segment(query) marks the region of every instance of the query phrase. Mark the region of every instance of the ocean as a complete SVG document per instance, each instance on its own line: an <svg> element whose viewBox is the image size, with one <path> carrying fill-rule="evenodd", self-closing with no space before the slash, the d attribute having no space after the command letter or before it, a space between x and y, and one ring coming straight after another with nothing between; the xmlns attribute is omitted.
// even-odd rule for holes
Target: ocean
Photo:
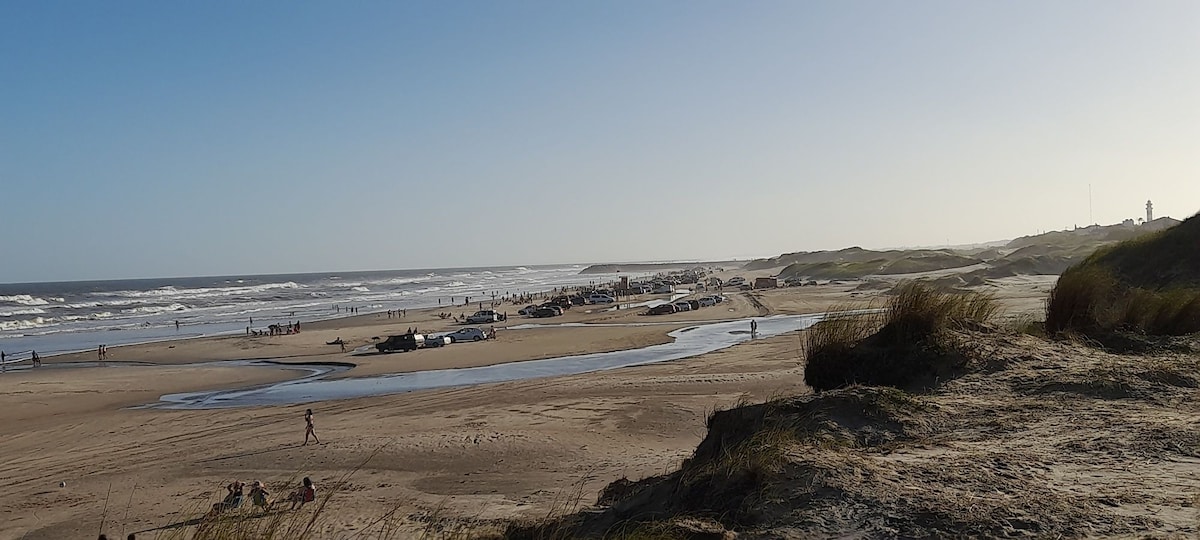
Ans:
<svg viewBox="0 0 1200 540"><path fill-rule="evenodd" d="M32 350L42 356L95 349L101 344L109 346L244 332L252 317L255 329L275 323L306 322L349 316L345 308L356 307L360 313L429 307L447 305L452 296L459 305L467 295L475 302L499 297L614 280L616 274L581 274L582 265L562 265L263 275L12 284L0 284L0 348L13 360L29 359Z"/></svg>

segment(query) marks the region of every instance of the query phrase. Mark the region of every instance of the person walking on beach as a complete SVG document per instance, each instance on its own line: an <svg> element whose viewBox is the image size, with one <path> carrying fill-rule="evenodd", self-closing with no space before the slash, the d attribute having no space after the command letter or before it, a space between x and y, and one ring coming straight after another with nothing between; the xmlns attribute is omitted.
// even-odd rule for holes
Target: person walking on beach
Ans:
<svg viewBox="0 0 1200 540"><path fill-rule="evenodd" d="M31 358L33 367L41 367L41 360L36 351L31 351Z"/></svg>
<svg viewBox="0 0 1200 540"><path fill-rule="evenodd" d="M757 334L757 324L756 320L752 319L750 324L751 330L751 334L752 336Z"/></svg>
<svg viewBox="0 0 1200 540"><path fill-rule="evenodd" d="M306 409L305 417L306 425L305 441L303 445L307 445L310 434L311 435L316 444L321 444L315 433L315 429L313 419L313 413L311 409Z"/></svg>

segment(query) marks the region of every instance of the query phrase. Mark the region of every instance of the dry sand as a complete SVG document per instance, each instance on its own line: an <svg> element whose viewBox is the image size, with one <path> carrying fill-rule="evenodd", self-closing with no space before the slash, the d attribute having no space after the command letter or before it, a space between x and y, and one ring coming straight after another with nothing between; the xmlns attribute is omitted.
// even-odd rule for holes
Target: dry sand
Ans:
<svg viewBox="0 0 1200 540"><path fill-rule="evenodd" d="M406 517L444 505L457 513L495 517L536 514L563 497L563 489L581 481L589 493L616 477L651 475L675 464L702 435L704 412L745 395L764 396L793 386L771 371L796 372L796 335L752 343L686 361L594 374L312 404L322 444L303 446L303 406L190 411L132 409L167 393L243 386L296 377L290 370L229 365L218 361L270 358L294 362L352 362L359 366L338 376L354 376L448 367L464 367L639 347L670 341L667 333L696 321L742 318L772 312L744 293L729 293L730 302L700 311L644 318L641 308L613 311L597 306L571 309L565 317L537 321L514 316L497 326L499 339L402 354L357 356L324 343L340 336L353 348L415 325L423 331L452 330L457 325L437 317L437 309L410 312L403 320L377 313L305 325L301 334L269 337L230 336L110 348L108 368L54 367L66 362L95 360L91 353L47 358L45 368L0 376L0 455L7 456L0 479L8 487L0 497L0 538L58 538L94 536L107 497L120 510L109 514L105 531L123 534L184 522L200 507L216 501L222 485L232 479L263 480L280 492L286 481L306 474L324 486L378 452L352 479L353 490L333 500L337 510L330 534L360 526L400 504ZM844 287L801 291L815 299L801 304L813 311L845 292ZM574 323L600 326L509 329L521 325ZM772 361L749 360L774 347L787 353ZM802 292L771 292L784 300ZM603 326L628 323L654 323L648 326Z"/></svg>
<svg viewBox="0 0 1200 540"><path fill-rule="evenodd" d="M322 444L303 446L303 405L195 411L130 409L170 392L244 386L294 376L283 370L215 364L192 366L194 362L259 358L358 363L341 377L447 367L462 367L637 347L668 341L667 332L698 321L789 313L814 313L849 302L871 300L872 292L855 291L853 284L729 293L730 302L695 312L644 318L635 310L572 309L566 317L531 321L514 317L498 326L499 340L400 354L358 357L324 344L339 336L355 347L414 325L423 331L454 328L432 310L412 311L401 321L378 313L306 325L303 333L291 336L200 339L110 349L110 360L148 362L162 365L96 368L50 368L0 376L0 484L0 538L94 538L108 497L105 531L111 536L156 529L188 521L202 507L218 501L221 485L235 479L262 480L280 494L287 482L305 474L324 487L359 466L346 489L332 499L322 537L346 537L393 509L417 528L421 517L441 507L443 516L484 519L539 516L577 497L590 504L601 487L620 477L638 478L670 470L703 438L706 413L741 399L759 400L782 393L804 393L799 332L757 340L686 360L580 375L311 404ZM611 324L654 322L663 325L507 329L530 322ZM48 359L46 363L93 359L88 355Z"/></svg>

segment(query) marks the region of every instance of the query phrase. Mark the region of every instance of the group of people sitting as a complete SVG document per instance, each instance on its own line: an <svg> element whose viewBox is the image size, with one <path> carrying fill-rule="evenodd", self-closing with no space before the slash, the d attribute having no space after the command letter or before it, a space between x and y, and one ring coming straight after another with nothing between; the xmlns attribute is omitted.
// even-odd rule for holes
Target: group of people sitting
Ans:
<svg viewBox="0 0 1200 540"><path fill-rule="evenodd" d="M236 509L240 507L245 496L244 489L246 484L240 481L234 481L226 486L227 493L222 501L213 505L211 510L206 517L215 516L227 511ZM282 502L287 502L291 504L290 509L295 509L316 500L315 484L306 476L297 490L291 492ZM249 492L249 497L254 507L261 509L265 512L270 511L272 507L277 501L271 498L262 481L255 481Z"/></svg>

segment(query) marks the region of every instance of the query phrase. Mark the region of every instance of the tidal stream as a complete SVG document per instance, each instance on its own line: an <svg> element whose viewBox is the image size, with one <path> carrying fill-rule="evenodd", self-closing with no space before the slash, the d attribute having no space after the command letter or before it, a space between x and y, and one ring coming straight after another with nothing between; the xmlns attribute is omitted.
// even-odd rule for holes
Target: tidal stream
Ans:
<svg viewBox="0 0 1200 540"><path fill-rule="evenodd" d="M515 362L479 367L422 371L359 378L325 379L329 373L346 369L318 365L288 364L286 368L310 370L310 375L295 380L246 388L163 395L159 402L145 407L171 409L207 409L283 405L387 395L414 391L578 374L683 359L723 349L751 339L769 337L806 328L820 320L821 315L785 315L756 318L758 329L753 337L750 333L750 319L699 324L671 332L674 342L635 349ZM262 366L272 363L260 361L248 364Z"/></svg>

